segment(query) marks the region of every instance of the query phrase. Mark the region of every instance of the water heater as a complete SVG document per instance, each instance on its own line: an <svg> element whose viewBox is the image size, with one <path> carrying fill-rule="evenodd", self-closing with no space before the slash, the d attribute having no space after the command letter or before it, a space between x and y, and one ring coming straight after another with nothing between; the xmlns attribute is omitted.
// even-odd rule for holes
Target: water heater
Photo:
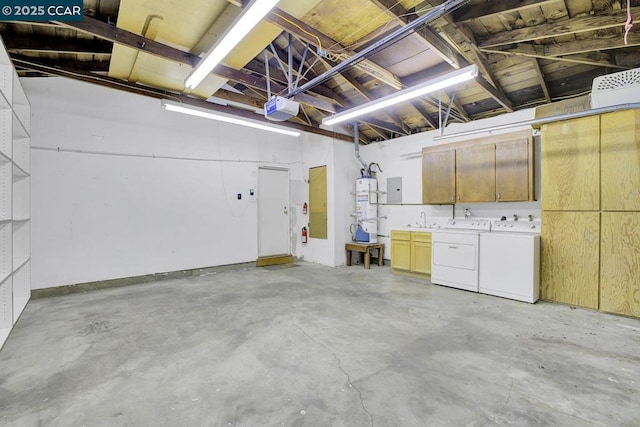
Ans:
<svg viewBox="0 0 640 427"><path fill-rule="evenodd" d="M377 190L377 180L374 178L361 178L356 180L356 216L357 224L355 236L355 241L367 243L377 243L378 222L377 213L378 194Z"/></svg>

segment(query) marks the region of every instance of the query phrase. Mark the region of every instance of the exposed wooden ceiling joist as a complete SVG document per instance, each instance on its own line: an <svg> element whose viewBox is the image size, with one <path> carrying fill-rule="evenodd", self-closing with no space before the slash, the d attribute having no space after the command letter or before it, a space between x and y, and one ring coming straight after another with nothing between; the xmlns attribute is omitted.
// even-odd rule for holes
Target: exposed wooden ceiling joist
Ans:
<svg viewBox="0 0 640 427"><path fill-rule="evenodd" d="M43 52L66 53L81 53L106 54L111 54L113 44L105 40L96 40L72 38L65 39L61 38L49 37L38 35L32 35L28 36L20 35L4 35L3 40L8 51L11 52L21 51L26 52Z"/></svg>
<svg viewBox="0 0 640 427"><path fill-rule="evenodd" d="M279 27L309 44L319 48L339 51L346 58L356 55L354 51L347 49L334 40L278 8L274 8L264 19ZM363 59L360 63L355 65L359 67L368 74L386 84L397 89L401 89L402 85L397 76L367 59Z"/></svg>
<svg viewBox="0 0 640 427"><path fill-rule="evenodd" d="M68 21L59 24L69 27L94 35L131 48L177 62L192 66L200 61L200 57L130 32L85 16L84 21ZM266 92L266 81L263 77L252 76L220 64L215 68L214 73L226 79L238 82ZM335 105L308 94L299 94L295 100L332 113L336 112ZM272 84L272 90L276 92L285 91L286 87L276 84Z"/></svg>
<svg viewBox="0 0 640 427"><path fill-rule="evenodd" d="M427 25L426 25L414 31L414 34L427 44L430 49L453 67L457 69L467 65L466 61L455 51L447 44L437 32ZM394 20L403 26L418 18L419 16L406 10L400 3L394 0L369 0L383 10Z"/></svg>
<svg viewBox="0 0 640 427"><path fill-rule="evenodd" d="M456 13L454 13L456 22L463 23L475 19L500 15L503 14L516 13L520 10L525 10L529 8L533 8L556 3L563 3L563 0L493 0L482 5L482 7L476 6L472 7L462 8Z"/></svg>
<svg viewBox="0 0 640 427"><path fill-rule="evenodd" d="M640 46L640 32L637 31L628 33L626 44L623 35L617 35L612 37L600 38L592 38L559 43L555 43L544 45L544 56L555 57L576 54L614 49L621 49L636 46Z"/></svg>
<svg viewBox="0 0 640 427"><path fill-rule="evenodd" d="M576 55L552 57L545 55L543 46L537 45L532 45L523 43L515 47L511 47L506 49L494 48L484 48L482 52L495 53L507 55L515 55L533 58L553 60L601 67L621 69L627 69L628 67L619 65L607 59L602 59L606 54L599 52L597 53L600 58L595 59L587 54L583 55Z"/></svg>
<svg viewBox="0 0 640 427"><path fill-rule="evenodd" d="M627 10L613 10L588 16L582 16L556 22L544 24L501 32L488 37L479 44L480 49L498 46L515 44L555 37L568 36L583 32L587 32L624 26L627 18ZM630 9L633 16L637 16L640 12L640 7L635 7Z"/></svg>
<svg viewBox="0 0 640 427"><path fill-rule="evenodd" d="M537 59L535 58L531 58L531 60L533 67L537 74L540 81L540 85L545 97L545 101L548 103L552 102L551 101L551 97L546 84L545 81L544 74Z"/></svg>

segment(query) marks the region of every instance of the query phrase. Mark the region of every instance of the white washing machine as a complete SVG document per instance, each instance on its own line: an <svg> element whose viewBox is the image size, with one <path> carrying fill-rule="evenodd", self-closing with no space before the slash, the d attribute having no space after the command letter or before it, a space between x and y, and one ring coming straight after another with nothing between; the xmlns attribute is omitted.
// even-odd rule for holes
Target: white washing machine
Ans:
<svg viewBox="0 0 640 427"><path fill-rule="evenodd" d="M482 293L531 303L535 303L539 299L540 267L540 233L541 223L537 221L492 221L491 232L480 233L480 259L479 292Z"/></svg>
<svg viewBox="0 0 640 427"><path fill-rule="evenodd" d="M432 256L431 283L447 286L470 291L478 292L479 268L479 237L481 232L490 230L490 221L482 219L449 219L445 228L432 230Z"/></svg>

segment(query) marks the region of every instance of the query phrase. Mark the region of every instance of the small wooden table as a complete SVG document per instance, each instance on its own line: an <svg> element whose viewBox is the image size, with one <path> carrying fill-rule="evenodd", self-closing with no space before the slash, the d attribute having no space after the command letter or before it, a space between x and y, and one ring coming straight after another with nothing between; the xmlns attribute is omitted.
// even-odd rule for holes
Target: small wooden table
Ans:
<svg viewBox="0 0 640 427"><path fill-rule="evenodd" d="M350 242L345 245L347 259L346 264L348 266L352 266L351 259L352 252L364 253L364 265L365 269L370 269L370 258L371 250L378 249L378 262L379 266L383 266L384 243L370 243Z"/></svg>

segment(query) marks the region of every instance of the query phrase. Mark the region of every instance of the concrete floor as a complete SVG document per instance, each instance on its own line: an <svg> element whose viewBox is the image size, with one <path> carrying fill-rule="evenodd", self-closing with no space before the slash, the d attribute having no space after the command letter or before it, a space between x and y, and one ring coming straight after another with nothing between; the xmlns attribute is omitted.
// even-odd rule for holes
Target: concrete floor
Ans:
<svg viewBox="0 0 640 427"><path fill-rule="evenodd" d="M247 268L195 277L31 301L0 354L0 426L263 426L422 426L463 425L640 426L640 321L545 302L532 305L427 284L392 274L388 267L365 270L360 266L331 268L303 263L296 267L276 269Z"/></svg>

